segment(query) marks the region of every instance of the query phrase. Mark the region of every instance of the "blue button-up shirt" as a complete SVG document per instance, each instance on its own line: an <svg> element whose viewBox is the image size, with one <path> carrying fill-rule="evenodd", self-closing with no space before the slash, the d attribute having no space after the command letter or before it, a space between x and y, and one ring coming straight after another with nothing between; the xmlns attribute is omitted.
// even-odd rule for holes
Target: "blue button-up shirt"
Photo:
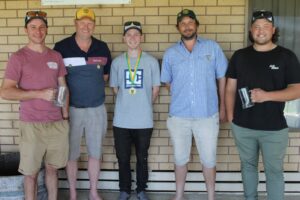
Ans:
<svg viewBox="0 0 300 200"><path fill-rule="evenodd" d="M181 41L170 47L165 53L163 59L161 77L161 82L171 84L171 94L170 115L185 118L204 118L209 117L218 112L218 102L217 83L216 79L223 78L225 75L227 67L227 60L221 48L216 42L198 37L191 53L189 52Z"/></svg>

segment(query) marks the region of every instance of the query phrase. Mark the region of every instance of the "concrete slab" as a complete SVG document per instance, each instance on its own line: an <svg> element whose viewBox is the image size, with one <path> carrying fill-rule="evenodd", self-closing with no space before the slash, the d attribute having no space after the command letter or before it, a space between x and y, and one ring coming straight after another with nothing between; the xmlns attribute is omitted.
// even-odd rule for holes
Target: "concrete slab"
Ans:
<svg viewBox="0 0 300 200"><path fill-rule="evenodd" d="M162 192L147 192L148 196L150 200L169 200L173 197L174 193L172 192L168 193ZM229 194L227 193L217 193L216 196L216 200L244 200L243 195L238 193ZM186 200L207 200L207 195L204 193L193 192L189 192L185 194L185 196ZM101 190L99 192L104 200L117 200L119 195L120 194L116 191L111 191ZM78 200L88 200L88 190L78 190ZM59 190L59 199L63 200L67 200L69 196L68 195L68 190L61 190L63 189ZM285 200L300 200L300 194L292 194L290 195L286 195ZM136 195L137 194L133 193L132 192L130 200L137 200ZM261 194L259 198L259 200L266 200L266 198L265 194Z"/></svg>

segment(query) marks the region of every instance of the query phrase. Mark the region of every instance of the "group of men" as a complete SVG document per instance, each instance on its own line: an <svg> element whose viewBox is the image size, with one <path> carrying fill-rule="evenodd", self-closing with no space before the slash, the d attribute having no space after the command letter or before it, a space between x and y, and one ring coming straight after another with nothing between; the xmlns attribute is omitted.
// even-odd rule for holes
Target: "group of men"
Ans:
<svg viewBox="0 0 300 200"><path fill-rule="evenodd" d="M119 166L119 183L120 191L119 200L126 200L130 198L132 185L130 163L131 147L134 143L136 154L136 188L137 198L141 200L149 199L145 193L148 180L148 151L153 128L153 103L158 95L161 82L165 84L171 95L170 109L167 125L173 145L176 181L176 194L172 200L184 200L184 188L193 136L199 152L209 200L215 200L216 158L217 142L220 122L231 121L233 135L240 155L245 199L250 200L257 200L258 171L258 155L261 150L265 167L268 200L284 200L283 160L288 140L288 128L283 114L284 102L300 97L300 65L294 53L276 44L278 32L274 25L274 18L271 12L262 10L253 13L249 35L253 44L246 48L236 51L228 63L223 51L217 43L197 36L199 23L193 10L184 9L178 13L176 27L182 39L166 50L163 58L161 75L158 60L140 48L143 37L141 23L136 21L124 22L123 37L127 50L112 61L108 45L92 36L95 29L95 14L91 9L81 8L76 11L74 23L76 31L73 35L56 43L53 50L46 47L45 42L48 28L47 15L44 11L27 11L25 18L25 31L29 40L28 44L15 53L9 58L1 91L1 98L20 101L20 153L21 157L19 170L24 176L25 200L36 199L36 190L37 176L43 161L45 165L48 200L57 199L57 169L66 167L69 184L70 200L77 199L76 184L81 140L84 133L88 154L88 172L90 183L89 199L96 200L102 199L96 190L101 166L102 143L107 127L107 115L105 107L105 82L109 80L109 84L116 97L113 124L114 143ZM250 88L250 98L255 105L246 109L242 108L238 90L244 87ZM52 102L56 98L58 86L68 86L66 102L64 107L58 107Z"/></svg>

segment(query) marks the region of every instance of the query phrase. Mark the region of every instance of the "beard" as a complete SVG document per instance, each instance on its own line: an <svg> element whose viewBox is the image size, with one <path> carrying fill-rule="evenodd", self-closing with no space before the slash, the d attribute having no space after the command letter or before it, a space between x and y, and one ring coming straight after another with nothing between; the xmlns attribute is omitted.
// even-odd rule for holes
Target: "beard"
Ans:
<svg viewBox="0 0 300 200"><path fill-rule="evenodd" d="M197 33L195 32L193 32L193 33L189 35L187 34L181 34L182 39L185 40L191 40L195 38Z"/></svg>

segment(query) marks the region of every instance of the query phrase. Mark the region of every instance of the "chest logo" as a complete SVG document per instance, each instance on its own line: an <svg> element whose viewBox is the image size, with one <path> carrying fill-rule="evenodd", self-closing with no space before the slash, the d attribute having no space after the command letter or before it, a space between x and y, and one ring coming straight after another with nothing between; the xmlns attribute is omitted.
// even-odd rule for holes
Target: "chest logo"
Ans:
<svg viewBox="0 0 300 200"><path fill-rule="evenodd" d="M279 68L280 67L273 64L272 64L268 66L270 67L269 68L272 70L278 70Z"/></svg>
<svg viewBox="0 0 300 200"><path fill-rule="evenodd" d="M105 66L107 62L107 58L105 57L88 57L87 65L88 64L96 64L98 69L98 65L100 69L101 66Z"/></svg>
<svg viewBox="0 0 300 200"><path fill-rule="evenodd" d="M211 61L211 55L206 55L206 57L207 61Z"/></svg>
<svg viewBox="0 0 300 200"><path fill-rule="evenodd" d="M47 62L48 67L51 69L58 69L58 64L55 62Z"/></svg>
<svg viewBox="0 0 300 200"><path fill-rule="evenodd" d="M136 72L136 76L135 76L133 81L131 80L130 73L127 68L124 72L125 85L125 89L134 88L143 88L143 83L144 73L143 69L137 69ZM132 69L132 73L134 73L133 71Z"/></svg>

